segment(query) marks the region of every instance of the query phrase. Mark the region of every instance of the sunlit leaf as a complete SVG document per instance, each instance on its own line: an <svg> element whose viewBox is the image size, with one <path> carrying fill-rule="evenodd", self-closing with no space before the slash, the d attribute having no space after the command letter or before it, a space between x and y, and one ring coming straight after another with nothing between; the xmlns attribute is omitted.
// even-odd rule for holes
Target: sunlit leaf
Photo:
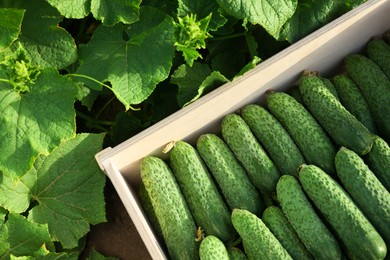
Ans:
<svg viewBox="0 0 390 260"><path fill-rule="evenodd" d="M76 73L87 75L100 81L109 81L112 85L112 90L120 101L129 109L132 104L138 104L145 100L153 91L157 84L168 77L174 55L174 26L172 18L154 8L148 7L141 8L140 20L130 26L126 26L119 24L113 27L99 26L95 32L91 41L86 45L80 47L80 56L81 64ZM92 84L94 82L86 81L88 85L95 89L100 89L101 86Z"/></svg>
<svg viewBox="0 0 390 260"><path fill-rule="evenodd" d="M0 36L1 34L0 41L0 51L4 50L3 49L8 47L17 39L21 29L21 26L25 11L23 10L18 9L0 8Z"/></svg>
<svg viewBox="0 0 390 260"><path fill-rule="evenodd" d="M31 189L31 194L32 200L36 201L38 205L32 208L29 213L29 219L38 223L47 223L51 236L54 241L60 241L65 248L72 248L78 246L78 240L88 232L90 228L90 224L97 224L106 220L105 215L105 206L103 190L105 183L105 176L101 171L97 164L94 155L102 149L103 138L104 134L79 134L76 138L70 139L62 144L48 156L40 156L36 161L33 168L29 174L38 176L35 185Z"/></svg>

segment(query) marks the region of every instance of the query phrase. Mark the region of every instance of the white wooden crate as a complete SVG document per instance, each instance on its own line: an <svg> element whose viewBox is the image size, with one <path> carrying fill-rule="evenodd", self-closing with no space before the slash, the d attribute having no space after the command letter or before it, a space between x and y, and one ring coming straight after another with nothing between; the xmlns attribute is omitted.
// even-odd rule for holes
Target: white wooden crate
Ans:
<svg viewBox="0 0 390 260"><path fill-rule="evenodd" d="M137 197L138 186L140 181L139 168L139 163L142 158L150 154L165 158L162 149L167 143L177 140L185 140L193 143L201 133L218 132L222 117L237 110L247 104L263 102L267 89L273 89L283 91L294 85L302 71L306 69L318 71L324 75L331 75L340 65L343 58L348 54L360 52L372 37L379 36L390 28L390 0L370 0L292 45L279 53L261 63L242 77L224 85L206 95L198 100L115 147L110 147L96 154L96 159L101 168L110 179L153 259L167 259L167 255L162 248L150 227Z"/></svg>

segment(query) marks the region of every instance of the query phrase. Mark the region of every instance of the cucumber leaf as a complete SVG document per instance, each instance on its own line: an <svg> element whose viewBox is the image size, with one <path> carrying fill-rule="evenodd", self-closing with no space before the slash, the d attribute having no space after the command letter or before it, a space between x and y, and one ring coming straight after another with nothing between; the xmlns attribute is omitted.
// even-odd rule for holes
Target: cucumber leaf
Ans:
<svg viewBox="0 0 390 260"><path fill-rule="evenodd" d="M35 252L45 245L52 248L54 247L49 234L47 225L35 223L30 221L23 216L19 214L9 213L7 221L0 228L0 238L3 238L2 243L0 243L0 259L9 259L11 254L14 256L33 256Z"/></svg>
<svg viewBox="0 0 390 260"><path fill-rule="evenodd" d="M39 156L29 174L35 176L37 181L31 189L31 199L38 204L29 211L28 219L38 223L47 223L49 228L49 233L54 241L60 241L64 248L73 248L78 246L79 239L85 235L90 229L90 224L97 224L106 220L105 213L105 206L103 190L106 178L99 168L94 157L102 148L104 134L79 134L74 138L70 139L63 143L48 156Z"/></svg>
<svg viewBox="0 0 390 260"><path fill-rule="evenodd" d="M80 47L80 58L81 64L76 73L87 75L100 81L109 81L112 86L112 90L116 96L124 105L127 111L133 104L138 104L145 100L153 91L158 83L166 79L169 75L175 48L174 47L174 24L172 18L157 9L150 7L141 7L140 20L130 26L126 26L119 24L113 27L99 26L94 33L93 37L89 43ZM101 89L101 85L96 85L90 82L85 83L92 88L97 90Z"/></svg>
<svg viewBox="0 0 390 260"><path fill-rule="evenodd" d="M14 9L4 8L0 8L0 17L2 17L2 19L0 19L0 36L1 34L0 43L0 51L8 47L17 39L21 29L21 26L24 15L25 10Z"/></svg>
<svg viewBox="0 0 390 260"><path fill-rule="evenodd" d="M89 260L116 260L119 258L113 257L106 257L97 251L93 248L88 258L86 259Z"/></svg>
<svg viewBox="0 0 390 260"><path fill-rule="evenodd" d="M258 24L262 26L267 32L273 36L276 36L283 25L294 13L296 9L298 0L259 0L261 1L253 0L217 0L217 3L229 14L239 19L243 19L245 23Z"/></svg>
<svg viewBox="0 0 390 260"><path fill-rule="evenodd" d="M142 2L142 6L147 6L154 7L174 17L177 11L178 6L178 2L177 1L167 0L143 0Z"/></svg>
<svg viewBox="0 0 390 260"><path fill-rule="evenodd" d="M323 1L307 0L299 1L297 9L293 16L285 24L282 29L278 38L281 40L286 40L291 43L295 42L338 17L347 11L346 8L347 8L344 1L335 1L329 0Z"/></svg>
<svg viewBox="0 0 390 260"><path fill-rule="evenodd" d="M0 82L0 119L0 171L10 178L14 179L23 176L32 166L34 159L40 154L48 154L64 140L69 138L75 135L75 112L73 106L77 92L76 86L73 82L59 74L55 69L48 68L41 71L33 84L29 84L26 88L28 91L21 93L15 91L12 85L4 82Z"/></svg>
<svg viewBox="0 0 390 260"><path fill-rule="evenodd" d="M30 194L30 190L34 185L36 181L36 176L30 174L26 174L22 176L17 178L8 174L2 174L0 177L0 205L11 212L16 213L21 213L25 212L28 208L30 204L31 195Z"/></svg>
<svg viewBox="0 0 390 260"><path fill-rule="evenodd" d="M185 106L195 101L204 95L217 88L225 83L229 82L229 80L219 72L217 71L212 71L211 74L204 79L198 89L197 93L191 100L184 104L184 106Z"/></svg>
<svg viewBox="0 0 390 260"><path fill-rule="evenodd" d="M83 18L92 13L94 17L98 20L102 21L103 25L112 26L120 22L130 24L138 20L141 0L114 0L116 1L107 0L45 0L51 5L57 9L60 13L62 15L68 18L78 19Z"/></svg>
<svg viewBox="0 0 390 260"><path fill-rule="evenodd" d="M43 0L31 0L27 1L19 0L15 0L4 4L0 3L0 7L11 7L26 10L22 24L21 33L19 38L21 42L34 62L42 67L53 67L59 69L61 69L73 63L77 60L77 48L74 40L68 32L59 26L59 22L63 20L58 11Z"/></svg>
<svg viewBox="0 0 390 260"><path fill-rule="evenodd" d="M247 40L244 36L224 40L210 41L208 45L209 57L208 56L210 66L213 71L218 71L222 74L229 79L233 79L242 68L248 63L248 59L249 53ZM229 64L228 66L225 64Z"/></svg>
<svg viewBox="0 0 390 260"><path fill-rule="evenodd" d="M91 12L95 18L102 21L104 25L112 26L120 22L124 23L129 24L133 23L138 20L141 0L114 0L116 1L108 0L91 0Z"/></svg>
<svg viewBox="0 0 390 260"><path fill-rule="evenodd" d="M46 0L49 4L56 8L64 17L78 19L86 17L90 12L90 4L91 6L90 0Z"/></svg>
<svg viewBox="0 0 390 260"><path fill-rule="evenodd" d="M177 98L179 106L182 107L193 98L197 95L198 89L204 79L211 74L212 71L208 65L199 62L195 62L191 68L189 65L184 64L180 66L176 69L171 77L171 83L178 85L179 89L178 88Z"/></svg>
<svg viewBox="0 0 390 260"><path fill-rule="evenodd" d="M256 56L254 56L250 62L243 67L233 79L234 80L239 77L242 76L249 71L255 68L258 64L262 62L262 59Z"/></svg>
<svg viewBox="0 0 390 260"><path fill-rule="evenodd" d="M192 68L191 66L185 64L181 65L174 73L171 78L171 83L179 85L178 95L177 93L178 104L183 107L189 104L198 99L205 94L228 81L222 74L217 71L212 71L208 65L197 62L195 62Z"/></svg>

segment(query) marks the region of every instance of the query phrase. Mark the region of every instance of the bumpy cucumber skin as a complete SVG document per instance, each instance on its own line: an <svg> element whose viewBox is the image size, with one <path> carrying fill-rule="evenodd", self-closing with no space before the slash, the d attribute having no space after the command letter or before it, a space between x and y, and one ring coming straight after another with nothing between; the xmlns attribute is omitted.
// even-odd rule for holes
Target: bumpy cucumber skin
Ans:
<svg viewBox="0 0 390 260"><path fill-rule="evenodd" d="M228 250L230 260L246 260L247 258L246 256L239 248L235 247L229 247Z"/></svg>
<svg viewBox="0 0 390 260"><path fill-rule="evenodd" d="M387 250L385 242L348 194L339 184L320 168L314 165L305 165L300 168L299 175L299 179L304 190L311 200L323 215L327 221L332 227L346 248L348 256L352 259L382 259L386 256Z"/></svg>
<svg viewBox="0 0 390 260"><path fill-rule="evenodd" d="M390 147L388 143L384 139L379 136L375 135L374 138L374 143L372 148L370 152L365 156L365 160L369 167L375 174L377 177L390 193Z"/></svg>
<svg viewBox="0 0 390 260"><path fill-rule="evenodd" d="M363 155L369 152L373 143L373 137L369 130L346 109L340 102L327 88L324 84L322 79L311 73L306 73L301 76L299 84L299 88L306 106L310 112L317 120L333 140L340 146L344 146L354 151L360 155Z"/></svg>
<svg viewBox="0 0 390 260"><path fill-rule="evenodd" d="M246 209L253 213L258 215L262 213L265 208L263 200L259 192L257 191L244 169L234 155L227 145L221 138L214 134L204 134L199 137L197 143L197 150L213 176L231 210L237 208Z"/></svg>
<svg viewBox="0 0 390 260"><path fill-rule="evenodd" d="M368 219L378 231L386 243L390 245L390 194L374 174L365 163L363 159L354 152L344 147L341 147L337 154L335 159L336 171L346 190L351 196L355 202L363 212Z"/></svg>
<svg viewBox="0 0 390 260"><path fill-rule="evenodd" d="M270 206L265 209L262 216L262 219L265 224L280 242L282 245L293 258L294 259L314 259L298 236L296 232L291 224L280 208L276 206Z"/></svg>
<svg viewBox="0 0 390 260"><path fill-rule="evenodd" d="M267 152L278 168L281 174L297 175L297 170L300 165L305 163L305 160L299 149L291 138L289 134L281 124L270 112L260 105L255 104L251 104L244 107L241 111L241 115L256 137L264 147Z"/></svg>
<svg viewBox="0 0 390 260"><path fill-rule="evenodd" d="M285 249L267 227L260 218L246 210L234 209L232 213L232 221L234 226L241 237L245 252L249 260L262 258L265 259L292 259L291 257Z"/></svg>
<svg viewBox="0 0 390 260"><path fill-rule="evenodd" d="M162 245L165 246L165 243L161 227L159 223L155 212L154 211L152 203L148 194L147 193L145 186L141 178L141 181L138 194L143 209L146 215L155 235L156 235Z"/></svg>
<svg viewBox="0 0 390 260"><path fill-rule="evenodd" d="M177 141L170 151L170 164L174 174L187 202L196 222L201 228L206 235L213 235L219 238L225 243L229 243L235 239L236 233L232 225L230 215L230 211L218 190L216 185L213 180L200 156L194 147L185 141Z"/></svg>
<svg viewBox="0 0 390 260"><path fill-rule="evenodd" d="M338 93L340 101L346 109L360 121L371 133L376 134L377 132L377 128L374 120L369 106L366 100L354 81L348 76L343 74L338 74L340 75L335 75L332 79L333 84Z"/></svg>
<svg viewBox="0 0 390 260"><path fill-rule="evenodd" d="M384 39L378 38L377 39L373 39L368 43L367 48L367 56L372 60L379 66L389 79L390 79L390 45L386 43Z"/></svg>
<svg viewBox="0 0 390 260"><path fill-rule="evenodd" d="M289 88L286 92L287 94L291 96L298 102L303 105L304 105L304 104L301 93L300 93L298 85L294 85L293 87Z"/></svg>
<svg viewBox="0 0 390 260"><path fill-rule="evenodd" d="M279 171L273 161L268 156L242 117L236 114L228 114L223 118L221 126L222 137L246 170L250 178L258 190L267 194L274 194L276 183L280 176Z"/></svg>
<svg viewBox="0 0 390 260"><path fill-rule="evenodd" d="M204 238L201 242L199 249L199 254L200 260L229 260L229 255L227 250L223 242L218 238L212 235L209 235Z"/></svg>
<svg viewBox="0 0 390 260"><path fill-rule="evenodd" d="M390 107L389 103L390 97L390 81L378 65L368 58L362 55L355 54L347 56L344 60L345 68L348 74L358 86L369 105L379 132L384 139L388 142L390 141Z"/></svg>
<svg viewBox="0 0 390 260"><path fill-rule="evenodd" d="M195 240L197 233L197 227L192 215L181 191L174 177L172 172L166 163L157 157L149 156L141 160L140 169L141 178L145 186L145 189L148 194L161 230L167 249L171 259L198 259L198 246Z"/></svg>
<svg viewBox="0 0 390 260"><path fill-rule="evenodd" d="M341 259L341 250L339 245L335 238L317 214L308 199L299 183L298 179L293 176L287 175L283 175L278 182L277 187L277 198L284 213L287 218L308 250L315 259Z"/></svg>
<svg viewBox="0 0 390 260"><path fill-rule="evenodd" d="M320 77L320 78L324 84L324 85L334 97L338 100L340 100L338 93L332 81L328 78Z"/></svg>
<svg viewBox="0 0 390 260"><path fill-rule="evenodd" d="M288 132L305 158L305 161L309 164L314 164L318 165L326 171L335 175L334 158L337 151L331 140L320 125L304 106L298 102L291 96L283 92L269 92L267 95L267 103L269 110L281 123Z"/></svg>

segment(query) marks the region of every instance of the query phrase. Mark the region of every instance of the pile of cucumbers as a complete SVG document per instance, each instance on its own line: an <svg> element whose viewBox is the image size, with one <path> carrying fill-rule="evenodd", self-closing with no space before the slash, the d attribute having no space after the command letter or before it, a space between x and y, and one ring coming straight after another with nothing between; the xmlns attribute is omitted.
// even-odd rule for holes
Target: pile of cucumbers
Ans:
<svg viewBox="0 0 390 260"><path fill-rule="evenodd" d="M266 92L266 104L249 104L236 113L225 115L222 120L220 132L202 134L194 145L182 140L175 141L167 161L154 156L146 156L140 163L141 183L139 193L140 201L157 237L171 259L385 259L390 244L390 43L384 38L370 39L363 54L351 54L343 58L343 70L336 75L325 78L316 72L308 71L303 72L297 85L284 92L270 90Z"/></svg>

